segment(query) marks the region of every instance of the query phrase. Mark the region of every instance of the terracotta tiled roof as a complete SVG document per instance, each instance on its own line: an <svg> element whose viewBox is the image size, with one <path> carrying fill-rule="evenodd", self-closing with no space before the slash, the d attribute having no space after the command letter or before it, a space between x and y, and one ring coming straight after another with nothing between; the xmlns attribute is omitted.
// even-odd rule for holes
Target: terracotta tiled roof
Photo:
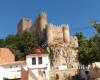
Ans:
<svg viewBox="0 0 100 80"><path fill-rule="evenodd" d="M36 57L36 56L40 57L44 56L48 56L48 54L30 54L25 57L32 57L30 56Z"/></svg>
<svg viewBox="0 0 100 80"><path fill-rule="evenodd" d="M45 52L45 50L43 48L39 47L35 49L34 52L36 54L44 54Z"/></svg>
<svg viewBox="0 0 100 80"><path fill-rule="evenodd" d="M7 48L0 48L0 64L3 64L13 62L15 61L15 57L13 53Z"/></svg>

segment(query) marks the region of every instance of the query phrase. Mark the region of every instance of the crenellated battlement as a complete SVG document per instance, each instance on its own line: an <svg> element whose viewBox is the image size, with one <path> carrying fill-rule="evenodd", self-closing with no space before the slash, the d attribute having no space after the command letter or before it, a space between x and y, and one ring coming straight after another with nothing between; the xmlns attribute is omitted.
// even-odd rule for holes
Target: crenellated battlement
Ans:
<svg viewBox="0 0 100 80"><path fill-rule="evenodd" d="M55 28L58 29L63 29L61 28L66 27L67 30L69 27L69 25L67 24L55 25L51 23L49 24L48 25L54 28L55 30Z"/></svg>
<svg viewBox="0 0 100 80"><path fill-rule="evenodd" d="M51 23L46 26L48 26L50 30L57 31L61 31L59 32L66 30L70 31L69 30L69 25L67 24L55 25Z"/></svg>
<svg viewBox="0 0 100 80"><path fill-rule="evenodd" d="M68 24L55 25L50 23L51 24L47 24L46 28L47 26L47 38L49 42L50 45L50 43L54 43L57 42L55 43L59 42L57 43L61 42L64 43L62 42L70 43L70 37L69 32L69 28Z"/></svg>

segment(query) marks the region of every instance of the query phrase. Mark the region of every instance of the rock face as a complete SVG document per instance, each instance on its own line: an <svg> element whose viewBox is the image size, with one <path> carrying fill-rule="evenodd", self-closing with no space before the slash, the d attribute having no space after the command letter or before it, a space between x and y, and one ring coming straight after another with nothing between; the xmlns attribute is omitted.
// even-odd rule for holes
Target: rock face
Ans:
<svg viewBox="0 0 100 80"><path fill-rule="evenodd" d="M56 46L52 46L51 48L53 55L53 66L58 66L64 64L66 64L67 60L67 53L64 47L59 45L54 45Z"/></svg>
<svg viewBox="0 0 100 80"><path fill-rule="evenodd" d="M77 68L78 66L77 56L77 52L78 50L77 49L70 46L68 46L65 44L57 44L59 45L54 45L50 46L50 49L53 55L53 58L51 62L52 62L53 66L57 68L58 66L62 65L66 65L68 69L69 68Z"/></svg>

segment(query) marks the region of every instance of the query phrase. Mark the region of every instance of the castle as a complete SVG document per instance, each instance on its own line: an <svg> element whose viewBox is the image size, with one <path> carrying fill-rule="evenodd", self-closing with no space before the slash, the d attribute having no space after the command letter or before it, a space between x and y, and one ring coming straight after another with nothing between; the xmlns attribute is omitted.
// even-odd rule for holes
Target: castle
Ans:
<svg viewBox="0 0 100 80"><path fill-rule="evenodd" d="M71 38L69 32L69 25L67 24L57 25L57 26L50 23L48 21L46 13L42 12L43 13L40 13L36 20L34 24L33 24L31 20L26 18L22 18L18 25L18 34L20 34L28 30L29 31L30 31L34 34L39 36L39 41L41 42L45 42L45 41L49 44L47 45L51 45L59 43L65 43L70 44L71 40ZM77 43L77 39L75 37L75 39Z"/></svg>
<svg viewBox="0 0 100 80"><path fill-rule="evenodd" d="M25 32L25 31L29 31L33 33L33 35L36 35L37 36L41 46L42 46L42 48L45 43L48 48L49 46L49 50L47 51L51 51L50 54L52 54L53 58L52 56L51 62L55 70L59 68L59 69L57 73L57 71L55 71L62 79L63 74L66 75L64 74L69 75L75 75L77 73L77 69L79 64L77 59L78 45L78 40L76 36L72 37L73 36L70 36L69 30L69 26L68 24L56 25L49 23L48 20L46 13L42 12L42 14L41 12L34 23L33 24L31 20L26 18L22 18L18 25L18 35L19 35ZM59 71L60 70L65 69L66 71L69 67L69 69L72 68L70 69L74 68L76 69L75 71L71 71L67 72L68 71L62 72L64 71L60 72ZM52 73L52 74L56 75L53 73ZM54 71L53 69L52 72Z"/></svg>

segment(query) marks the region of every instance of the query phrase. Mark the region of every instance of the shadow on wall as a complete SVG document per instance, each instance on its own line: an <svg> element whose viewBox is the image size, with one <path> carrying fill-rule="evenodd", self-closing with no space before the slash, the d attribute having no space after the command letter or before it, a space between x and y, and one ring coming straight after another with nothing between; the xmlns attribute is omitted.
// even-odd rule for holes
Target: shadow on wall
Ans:
<svg viewBox="0 0 100 80"><path fill-rule="evenodd" d="M3 80L22 80L20 79L11 79L3 78Z"/></svg>

